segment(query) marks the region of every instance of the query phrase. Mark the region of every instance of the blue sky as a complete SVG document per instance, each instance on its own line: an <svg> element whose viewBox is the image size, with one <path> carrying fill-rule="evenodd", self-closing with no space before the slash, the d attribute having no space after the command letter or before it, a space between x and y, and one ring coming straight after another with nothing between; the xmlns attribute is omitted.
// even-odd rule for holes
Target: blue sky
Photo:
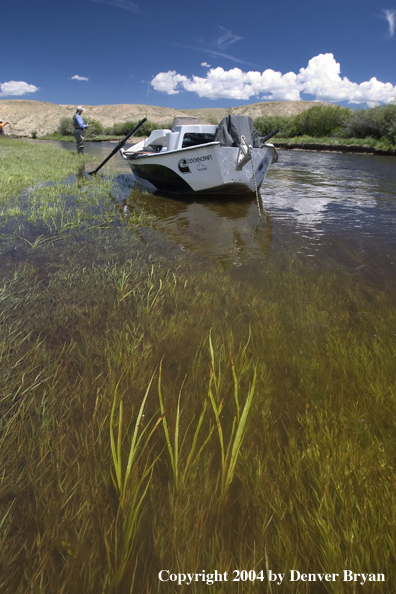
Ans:
<svg viewBox="0 0 396 594"><path fill-rule="evenodd" d="M296 0L231 0L145 0L0 0L2 27L0 38L0 99L31 99L56 103L92 105L129 103L157 105L176 108L231 107L266 100L322 100L351 105L386 103L396 96L396 6L381 0L334 0L330 1Z"/></svg>

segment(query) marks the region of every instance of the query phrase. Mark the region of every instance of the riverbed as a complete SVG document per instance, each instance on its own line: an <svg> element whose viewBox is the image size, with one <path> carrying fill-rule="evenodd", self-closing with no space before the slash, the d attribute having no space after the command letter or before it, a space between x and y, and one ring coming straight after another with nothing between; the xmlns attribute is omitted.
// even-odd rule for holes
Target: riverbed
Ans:
<svg viewBox="0 0 396 594"><path fill-rule="evenodd" d="M117 154L111 166L111 191L104 185L98 197L88 163L61 188L42 197L29 190L18 205L18 227L4 225L0 230L2 275L0 323L5 339L0 345L2 430L0 437L4 481L0 485L0 505L9 535L4 555L5 578L12 592L26 592L26 583L43 585L43 591L119 592L158 591L158 572L168 567L170 571L232 570L265 579L266 571L340 572L342 567L386 576L376 591L391 594L396 574L394 557L396 378L395 358L396 318L396 177L394 157L279 151L279 160L270 169L257 200L170 198L138 191L127 166ZM105 158L115 145L86 144L86 153L97 151ZM245 591L271 591L258 581ZM348 594L350 585L339 582L335 591ZM219 594L227 594L231 584L217 584ZM40 210L45 197L54 212ZM314 592L307 583L303 594ZM73 142L63 148L76 150Z"/></svg>

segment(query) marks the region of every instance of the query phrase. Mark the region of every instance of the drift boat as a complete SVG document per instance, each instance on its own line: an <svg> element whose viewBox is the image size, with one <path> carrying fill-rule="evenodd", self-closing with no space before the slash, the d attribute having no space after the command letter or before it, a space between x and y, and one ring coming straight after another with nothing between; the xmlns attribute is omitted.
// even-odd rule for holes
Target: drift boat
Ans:
<svg viewBox="0 0 396 594"><path fill-rule="evenodd" d="M127 160L137 181L152 192L156 191L174 194L216 194L236 195L257 193L271 164L277 161L278 156L273 145L266 142L276 131L264 137L260 137L250 117L230 115L223 119L219 125L201 125L197 118L179 117L174 119L172 130L166 129L154 130L148 138L126 149L120 148L121 157Z"/></svg>

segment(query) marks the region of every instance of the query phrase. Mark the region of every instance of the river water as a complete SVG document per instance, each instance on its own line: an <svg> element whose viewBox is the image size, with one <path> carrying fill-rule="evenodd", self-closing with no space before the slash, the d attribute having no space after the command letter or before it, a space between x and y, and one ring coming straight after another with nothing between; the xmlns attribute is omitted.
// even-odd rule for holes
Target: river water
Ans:
<svg viewBox="0 0 396 594"><path fill-rule="evenodd" d="M151 592L159 589L152 559L166 567L251 569L246 560L282 570L339 571L342 566L358 571L386 571L388 584L394 583L394 562L396 375L395 363L396 309L396 158L281 150L264 183L258 200L225 200L163 197L136 191L127 165L118 154L113 159L114 187L98 205L100 220L85 206L95 195L67 196L79 214L86 208L87 217L59 233L55 225L25 222L10 238L1 263L8 274L0 309L9 336L0 349L5 371L3 407L9 398L16 437L4 452L7 483L5 514L13 492L26 507L16 516L20 525L10 535L21 540L10 558L15 565L19 550L35 550L32 544L50 540L48 556L38 556L37 567L51 559L51 575L81 575L81 584L106 583L106 559L113 557L113 544L122 541L116 528L121 517L112 494L109 461L122 446L127 461L130 432L147 422L136 416L144 394L150 391L145 418L158 419L157 377L159 369L169 423L165 439L157 422L158 462L149 491L139 482L147 512L131 556L131 569L143 566L142 575L152 576ZM236 423L249 393L255 394L241 448L235 478L221 514L216 504L221 466L227 467ZM108 439L117 399L121 398L117 448ZM157 451L145 442L150 419L136 442L150 451L144 471L148 476ZM87 143L85 150L106 157L116 145ZM172 470L179 451L180 463L180 493L171 490ZM59 221L61 195L55 192L53 221ZM201 462L200 453L207 444L207 462ZM150 215L136 223L134 212ZM123 474L121 454L115 466ZM25 467L28 478L18 486ZM52 565L55 558L71 565ZM2 445L11 439L8 427ZM74 142L61 147L75 151ZM35 198L27 195L30 208Z"/></svg>
<svg viewBox="0 0 396 594"><path fill-rule="evenodd" d="M244 266L250 268L253 281L258 262L279 251L292 250L296 258L320 262L331 258L336 267L337 260L353 274L363 277L368 282L396 294L396 159L392 157L352 154L279 150L279 161L271 167L261 190L262 216L255 200L195 200L190 197L171 198L130 192L132 177L128 166L118 153L110 161L119 173L123 207L143 209L154 217L154 226L184 249L220 263L237 275L237 269ZM99 153L104 158L114 149L115 143L85 143L85 153ZM68 150L75 150L75 143L66 142L54 144Z"/></svg>

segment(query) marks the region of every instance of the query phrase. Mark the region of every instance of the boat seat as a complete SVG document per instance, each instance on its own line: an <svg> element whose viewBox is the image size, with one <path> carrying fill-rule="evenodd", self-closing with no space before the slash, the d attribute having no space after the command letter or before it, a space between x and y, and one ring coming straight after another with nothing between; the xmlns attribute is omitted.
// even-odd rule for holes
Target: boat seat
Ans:
<svg viewBox="0 0 396 594"><path fill-rule="evenodd" d="M176 127L176 126L193 125L199 125L200 123L198 118L196 117L182 116L178 116L174 118L172 125L172 132L174 132Z"/></svg>
<svg viewBox="0 0 396 594"><path fill-rule="evenodd" d="M167 145L168 150L173 150L195 146L198 144L204 144L209 142L213 142L217 127L218 126L212 125L188 124L190 125L183 124L175 127L173 131L168 134ZM200 142L197 141L199 137L201 138ZM186 144L184 141L186 138Z"/></svg>
<svg viewBox="0 0 396 594"><path fill-rule="evenodd" d="M157 151L156 147L162 147L166 146L167 142L167 136L171 131L168 129L161 129L159 130L154 130L150 135L144 142L144 149L148 149L150 146L154 147L154 151Z"/></svg>
<svg viewBox="0 0 396 594"><path fill-rule="evenodd" d="M215 136L215 132L211 133L206 132L200 133L190 132L184 134L182 145L182 149L187 147L200 145L212 142L214 142Z"/></svg>

